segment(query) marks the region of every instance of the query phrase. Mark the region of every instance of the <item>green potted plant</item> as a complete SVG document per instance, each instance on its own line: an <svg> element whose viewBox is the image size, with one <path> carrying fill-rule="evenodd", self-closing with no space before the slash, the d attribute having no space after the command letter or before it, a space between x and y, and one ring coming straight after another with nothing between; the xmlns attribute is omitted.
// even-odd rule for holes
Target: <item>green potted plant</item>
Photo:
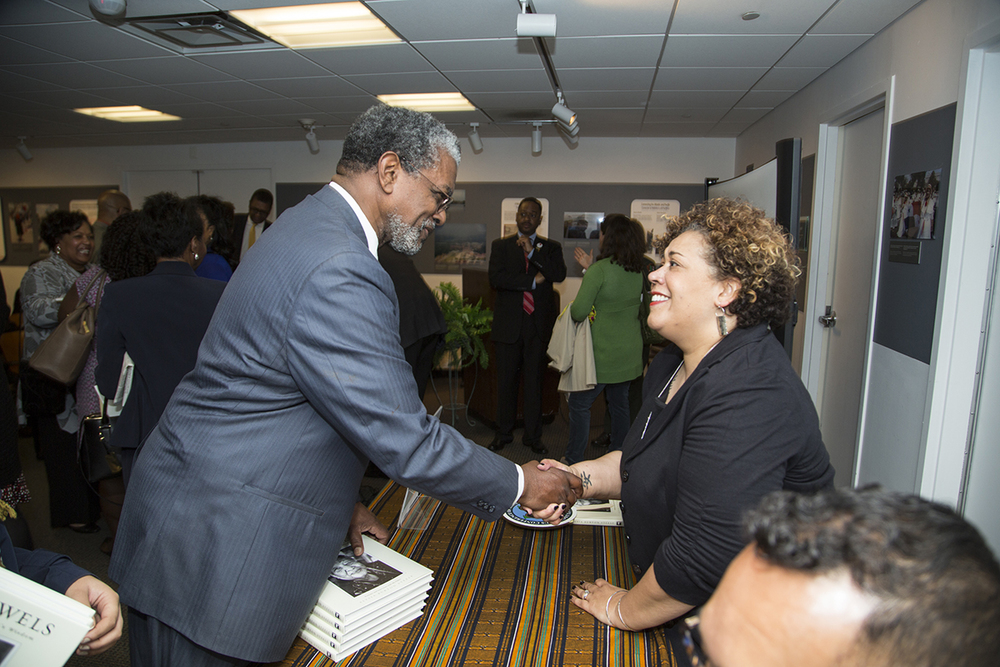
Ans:
<svg viewBox="0 0 1000 667"><path fill-rule="evenodd" d="M456 286L450 281L439 285L434 291L448 327L443 346L438 350L435 361L440 364L443 357L448 356L448 365L450 369L458 370L477 362L485 369L488 364L488 353L482 337L490 331L494 313L482 305L481 299L475 304L466 303Z"/></svg>

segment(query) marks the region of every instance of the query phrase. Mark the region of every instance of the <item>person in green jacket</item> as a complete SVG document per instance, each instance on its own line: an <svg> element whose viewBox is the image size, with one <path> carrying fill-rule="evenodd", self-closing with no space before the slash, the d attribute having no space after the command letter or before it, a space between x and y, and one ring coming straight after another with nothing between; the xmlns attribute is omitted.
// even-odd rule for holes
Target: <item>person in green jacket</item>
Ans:
<svg viewBox="0 0 1000 667"><path fill-rule="evenodd" d="M604 390L611 414L611 449L620 449L630 425L628 395L630 382L642 373L642 341L639 316L643 287L642 261L644 248L634 230L633 221L625 215L611 213L601 224L600 257L587 269L576 298L570 306L570 314L575 322L592 316L591 328L598 385L592 389L568 394L570 429L569 440L564 458L570 464L580 461L583 457L590 430L590 409L597 396Z"/></svg>

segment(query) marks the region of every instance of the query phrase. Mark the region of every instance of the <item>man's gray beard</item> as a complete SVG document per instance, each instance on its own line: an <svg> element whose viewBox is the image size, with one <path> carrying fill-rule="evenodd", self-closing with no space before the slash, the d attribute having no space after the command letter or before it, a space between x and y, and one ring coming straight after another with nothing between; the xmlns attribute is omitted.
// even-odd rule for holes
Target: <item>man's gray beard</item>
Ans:
<svg viewBox="0 0 1000 667"><path fill-rule="evenodd" d="M396 251L409 256L415 255L422 248L421 233L430 218L423 220L418 226L410 226L403 223L401 216L397 213L390 213L387 218L387 227L389 234L389 245Z"/></svg>

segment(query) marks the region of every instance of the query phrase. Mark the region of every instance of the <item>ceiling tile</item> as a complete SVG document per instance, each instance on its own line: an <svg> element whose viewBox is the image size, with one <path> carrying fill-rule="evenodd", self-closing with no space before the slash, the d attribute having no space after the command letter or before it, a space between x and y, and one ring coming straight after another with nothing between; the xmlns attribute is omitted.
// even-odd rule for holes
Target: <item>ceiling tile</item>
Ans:
<svg viewBox="0 0 1000 667"><path fill-rule="evenodd" d="M499 90L508 91L513 94L523 92L551 92L552 88L545 71L540 68L535 70L522 70L456 71L444 71L444 75L461 90L467 93L489 92Z"/></svg>
<svg viewBox="0 0 1000 667"><path fill-rule="evenodd" d="M695 2L680 2L671 25L671 34L733 35L738 34L803 34L832 6L836 4L837 0L699 0ZM750 11L758 12L761 17L750 21L743 20L741 16Z"/></svg>
<svg viewBox="0 0 1000 667"><path fill-rule="evenodd" d="M196 61L180 55L174 55L169 57L123 60L102 61L95 63L100 67L147 83L160 85L199 82L215 82L232 80L231 76L208 67Z"/></svg>
<svg viewBox="0 0 1000 667"><path fill-rule="evenodd" d="M607 68L573 69L566 68L557 70L557 75L565 92L590 90L595 91L641 91L648 92L652 84L655 68Z"/></svg>
<svg viewBox="0 0 1000 667"><path fill-rule="evenodd" d="M15 64L69 62L70 58L6 37L0 37L0 50L3 54L3 61L4 65Z"/></svg>
<svg viewBox="0 0 1000 667"><path fill-rule="evenodd" d="M652 108L647 111L644 118L646 122L663 123L667 122L676 123L684 123L717 122L721 120L729 110L728 108L688 107L681 107L677 108L666 108L658 109Z"/></svg>
<svg viewBox="0 0 1000 667"><path fill-rule="evenodd" d="M707 136L716 125L714 122L652 122L646 121L642 126L639 136L646 137L700 137Z"/></svg>
<svg viewBox="0 0 1000 667"><path fill-rule="evenodd" d="M375 95L432 92L453 92L457 90L444 76L436 72L429 73L379 74L345 76L344 79L366 92Z"/></svg>
<svg viewBox="0 0 1000 667"><path fill-rule="evenodd" d="M250 82L239 80L213 82L168 84L160 88L173 96L182 95L204 101L212 101L225 102L266 99L272 99L279 96L275 93Z"/></svg>
<svg viewBox="0 0 1000 667"><path fill-rule="evenodd" d="M744 91L655 91L651 94L649 104L651 108L672 108L691 107L714 108L731 108L743 95Z"/></svg>
<svg viewBox="0 0 1000 667"><path fill-rule="evenodd" d="M429 61L432 66L442 71L510 69L536 69L543 65L531 39L487 39L485 40L458 40L438 42L419 42L412 46Z"/></svg>
<svg viewBox="0 0 1000 667"><path fill-rule="evenodd" d="M564 68L635 67L654 67L657 63L663 42L663 36L633 36L579 37L559 38L555 40L555 47L551 49L552 60L557 70Z"/></svg>
<svg viewBox="0 0 1000 667"><path fill-rule="evenodd" d="M767 72L770 67L664 67L660 66L654 84L654 90L745 90L749 88Z"/></svg>
<svg viewBox="0 0 1000 667"><path fill-rule="evenodd" d="M30 76L26 76L10 72L0 69L0 89L6 93L18 93L36 90L67 90L65 88L49 82L39 80Z"/></svg>
<svg viewBox="0 0 1000 667"><path fill-rule="evenodd" d="M341 121L353 122L355 117L377 103L377 99L370 95L323 97L303 98L301 101L311 107L334 115Z"/></svg>
<svg viewBox="0 0 1000 667"><path fill-rule="evenodd" d="M875 2L868 0L840 0L833 8L810 32L824 34L876 33L923 0L879 0Z"/></svg>
<svg viewBox="0 0 1000 667"><path fill-rule="evenodd" d="M283 114L305 114L313 108L296 100L281 98L276 99L256 100L251 104L246 102L221 102L220 105L225 108L249 114L264 116Z"/></svg>
<svg viewBox="0 0 1000 667"><path fill-rule="evenodd" d="M148 108L156 108L162 104L192 102L199 101L193 97L167 87L149 86L135 86L112 88L100 88L90 89L88 92L110 99L114 105L139 105Z"/></svg>
<svg viewBox="0 0 1000 667"><path fill-rule="evenodd" d="M590 108L645 108L648 96L648 91L598 91L594 92L576 91L567 91L565 99L568 106L577 111Z"/></svg>
<svg viewBox="0 0 1000 667"><path fill-rule="evenodd" d="M277 50L257 51L226 54L212 54L192 56L191 60L199 62L206 66L238 78L249 79L318 76L329 74L326 70L292 50Z"/></svg>
<svg viewBox="0 0 1000 667"><path fill-rule="evenodd" d="M736 105L737 109L747 107L753 108L776 107L785 101L797 92L793 90L776 91L758 90L751 90L744 94L744 95Z"/></svg>
<svg viewBox="0 0 1000 667"><path fill-rule="evenodd" d="M868 40L871 35L806 35L778 62L778 66L784 64L799 67L831 67Z"/></svg>
<svg viewBox="0 0 1000 667"><path fill-rule="evenodd" d="M30 2L7 2L0 3L0 25L10 25L33 24L78 21L86 18L79 13L53 3L36 1ZM87 3L77 0L77 4L83 9L87 9Z"/></svg>
<svg viewBox="0 0 1000 667"><path fill-rule="evenodd" d="M773 65L794 43L798 39L798 35L671 35L667 41L660 67L765 67Z"/></svg>
<svg viewBox="0 0 1000 667"><path fill-rule="evenodd" d="M293 98L322 97L345 95L357 95L362 92L354 85L335 75L329 74L325 76L297 78L267 79L256 79L250 81L255 85L281 96Z"/></svg>
<svg viewBox="0 0 1000 667"><path fill-rule="evenodd" d="M79 22L41 25L0 26L0 35L33 45L44 45L45 49L67 57L82 61L155 57L168 53L165 49L155 46L112 27L96 21Z"/></svg>
<svg viewBox="0 0 1000 667"><path fill-rule="evenodd" d="M27 77L31 77L70 89L83 89L137 85L141 81L84 63L71 62L54 64L34 65L16 65L5 67L8 71Z"/></svg>
<svg viewBox="0 0 1000 667"><path fill-rule="evenodd" d="M620 35L646 35L655 34L662 36L666 32L673 4L664 0L618 0L604 3L594 2L567 2L567 0L534 0L533 5L538 14L555 14L557 18L557 39L575 36ZM516 24L516 17L511 17L511 22Z"/></svg>
<svg viewBox="0 0 1000 667"><path fill-rule="evenodd" d="M302 50L298 54L339 75L393 72L417 72L430 71L434 69L414 47L406 43L340 48Z"/></svg>
<svg viewBox="0 0 1000 667"><path fill-rule="evenodd" d="M471 94L467 96L476 106L485 110L496 109L524 109L530 111L534 109L547 109L550 113L552 106L557 102L553 92L526 92L515 95L505 92L487 92Z"/></svg>
<svg viewBox="0 0 1000 667"><path fill-rule="evenodd" d="M621 122L638 124L642 122L644 111L642 107L636 108L587 108L578 111L578 121L581 127L581 132L588 123L616 123Z"/></svg>
<svg viewBox="0 0 1000 667"><path fill-rule="evenodd" d="M519 12L519 6L515 0L408 0L401 2L394 0L367 0L366 5L392 27L405 39L412 42L417 41L450 39L460 36L465 38L515 37L516 17Z"/></svg>
<svg viewBox="0 0 1000 667"><path fill-rule="evenodd" d="M722 120L722 122L733 123L745 123L750 124L755 122L764 116L772 110L771 108L741 108L730 110Z"/></svg>
<svg viewBox="0 0 1000 667"><path fill-rule="evenodd" d="M818 67L805 67L801 68L783 67L776 67L771 70L754 86L754 90L770 91L779 90L799 90L826 71L826 68Z"/></svg>

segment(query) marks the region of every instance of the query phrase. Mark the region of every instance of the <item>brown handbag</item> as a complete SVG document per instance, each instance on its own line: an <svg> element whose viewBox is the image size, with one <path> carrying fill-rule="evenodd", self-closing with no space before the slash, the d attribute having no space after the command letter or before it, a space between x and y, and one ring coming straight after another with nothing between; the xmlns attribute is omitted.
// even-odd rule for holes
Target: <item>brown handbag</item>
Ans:
<svg viewBox="0 0 1000 667"><path fill-rule="evenodd" d="M36 349L29 360L30 367L55 381L68 386L75 382L85 366L92 343L100 297L104 290L99 291L96 305L92 306L86 301L86 297L95 281L103 280L107 273L102 270L97 272L88 284L77 306L52 332Z"/></svg>

